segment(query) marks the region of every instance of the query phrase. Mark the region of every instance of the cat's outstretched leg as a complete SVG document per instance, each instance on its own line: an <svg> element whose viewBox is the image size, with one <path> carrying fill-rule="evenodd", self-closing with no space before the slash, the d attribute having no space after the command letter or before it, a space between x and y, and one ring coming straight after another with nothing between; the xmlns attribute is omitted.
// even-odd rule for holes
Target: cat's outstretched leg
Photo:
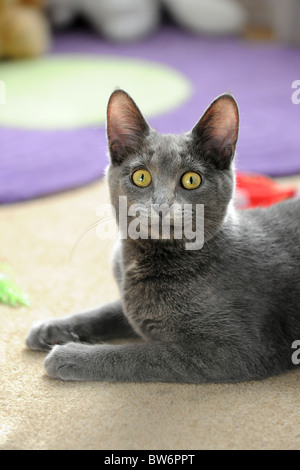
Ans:
<svg viewBox="0 0 300 470"><path fill-rule="evenodd" d="M100 344L90 345L78 343L70 343L60 346L55 346L46 358L45 365L48 375L56 379L76 381L142 382L208 383L233 382L261 379L279 371L278 367L269 364L269 358L258 357L250 361L236 350L223 345L216 349L216 345L207 343L203 348L195 345L156 341L121 344Z"/></svg>
<svg viewBox="0 0 300 470"><path fill-rule="evenodd" d="M92 310L58 319L52 319L35 323L31 329L26 339L26 343L29 348L35 350L49 350L53 345L79 341L88 342L93 342L121 338L128 338L137 336L128 322L123 313L121 301L116 301Z"/></svg>
<svg viewBox="0 0 300 470"><path fill-rule="evenodd" d="M102 344L90 345L75 343L69 343L62 346L55 346L46 358L45 365L48 375L56 379L76 381L98 381L121 382L147 382L151 381L176 382L195 381L195 374L191 374L190 366L187 365L187 359L185 355L177 345L171 343L155 342L147 342L145 343L130 343L123 345Z"/></svg>

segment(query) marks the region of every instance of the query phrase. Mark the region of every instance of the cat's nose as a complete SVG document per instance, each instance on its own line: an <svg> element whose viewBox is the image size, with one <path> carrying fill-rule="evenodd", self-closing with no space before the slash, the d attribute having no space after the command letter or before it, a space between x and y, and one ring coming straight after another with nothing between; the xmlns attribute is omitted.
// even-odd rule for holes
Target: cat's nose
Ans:
<svg viewBox="0 0 300 470"><path fill-rule="evenodd" d="M159 217L163 217L167 215L171 212L173 202L175 202L167 199L162 199L160 200L154 200L156 201L152 204L153 210L161 216Z"/></svg>
<svg viewBox="0 0 300 470"><path fill-rule="evenodd" d="M156 214L158 214L160 218L162 218L166 216L170 213L170 205L166 203L160 203L162 204L156 203L152 205L152 208Z"/></svg>
<svg viewBox="0 0 300 470"><path fill-rule="evenodd" d="M170 197L167 195L163 194L161 195L157 195L157 196L153 198L153 204L156 205L161 206L161 205L171 207L174 202L175 198L174 197Z"/></svg>

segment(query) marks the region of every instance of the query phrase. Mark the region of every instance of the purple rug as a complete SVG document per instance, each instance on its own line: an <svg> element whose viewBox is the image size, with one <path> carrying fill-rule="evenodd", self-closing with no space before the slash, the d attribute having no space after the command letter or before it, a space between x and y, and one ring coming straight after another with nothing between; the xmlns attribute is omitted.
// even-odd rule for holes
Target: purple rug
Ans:
<svg viewBox="0 0 300 470"><path fill-rule="evenodd" d="M273 44L256 44L233 38L201 38L188 34L173 27L167 27L149 38L137 44L117 45L108 43L89 33L66 33L56 38L52 54L85 53L139 58L159 62L178 70L185 75L192 84L193 93L189 100L175 110L151 119L149 123L161 133L189 131L196 122L204 110L217 95L230 90L239 102L241 123L238 147L237 168L241 171L255 172L273 176L281 176L300 173L300 140L299 136L300 106L292 103L292 82L300 78L300 50ZM108 162L104 126L98 129L94 127L89 128L46 131L0 127L0 203L7 203L30 199L79 186L101 177Z"/></svg>

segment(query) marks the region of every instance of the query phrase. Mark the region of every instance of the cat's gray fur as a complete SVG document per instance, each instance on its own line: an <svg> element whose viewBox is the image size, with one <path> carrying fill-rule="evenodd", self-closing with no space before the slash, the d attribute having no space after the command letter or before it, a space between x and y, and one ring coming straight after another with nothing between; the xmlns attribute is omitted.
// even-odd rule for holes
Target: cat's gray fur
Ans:
<svg viewBox="0 0 300 470"><path fill-rule="evenodd" d="M120 289L120 300L83 313L34 325L25 341L31 349L51 349L44 363L49 376L65 380L91 380L144 382L151 381L199 383L241 381L264 378L296 367L291 360L293 342L300 339L300 200L291 200L266 209L235 211L231 204L234 187L233 159L238 131L238 112L236 103L230 95L223 95L214 101L191 132L180 136L160 135L150 128L129 96L120 89L112 94L109 102L107 128L111 160L108 175L112 204L117 208L119 195L127 195L129 205L138 202L146 205L179 202L205 205L205 242L202 250L186 251L184 240L121 240L115 254L114 273ZM180 186L180 178L186 171L196 171L204 178L200 188L189 191ZM133 184L130 176L133 170L140 167L148 169L152 175L152 184L146 188L139 188ZM140 337L144 341L124 344L94 344L99 340Z"/></svg>

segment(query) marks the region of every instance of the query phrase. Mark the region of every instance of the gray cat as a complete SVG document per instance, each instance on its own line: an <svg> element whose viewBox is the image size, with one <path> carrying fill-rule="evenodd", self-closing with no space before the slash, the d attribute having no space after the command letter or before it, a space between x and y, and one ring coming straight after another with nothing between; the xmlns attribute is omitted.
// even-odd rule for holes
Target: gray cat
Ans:
<svg viewBox="0 0 300 470"><path fill-rule="evenodd" d="M292 359L292 345L300 336L300 200L291 200L266 209L236 211L231 203L235 184L233 162L238 133L239 117L237 104L231 95L226 94L219 97L212 103L192 130L184 135L160 135L149 127L133 100L123 90L116 90L110 97L107 116L107 130L111 163L107 173L112 205L118 209L120 195L127 197L128 206L137 203L148 209L153 205L191 204L194 210L196 204L204 204L204 243L201 249L187 250L187 239L174 237L174 218L170 217L171 230L169 239L145 237L121 239L115 253L114 274L119 286L121 299L93 310L60 319L55 319L34 325L25 341L32 350L50 350L45 362L47 373L52 377L64 380L91 380L137 382L157 381L194 383L217 382L232 382L259 379L298 367ZM98 344L115 338L140 338L144 341L130 341L125 344ZM127 215L128 225L134 219Z"/></svg>

